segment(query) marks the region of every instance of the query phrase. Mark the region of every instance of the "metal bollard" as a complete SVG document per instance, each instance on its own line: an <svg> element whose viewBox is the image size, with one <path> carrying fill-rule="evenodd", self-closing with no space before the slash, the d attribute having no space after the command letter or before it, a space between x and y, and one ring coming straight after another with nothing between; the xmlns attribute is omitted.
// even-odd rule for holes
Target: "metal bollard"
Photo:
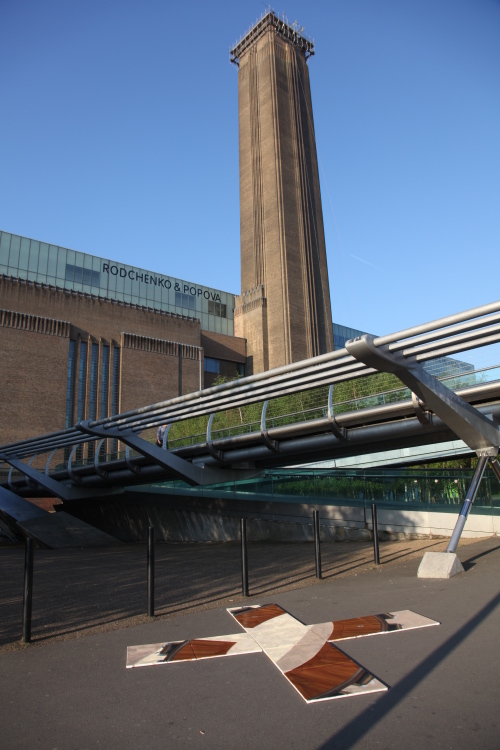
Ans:
<svg viewBox="0 0 500 750"><path fill-rule="evenodd" d="M32 603L33 575L34 549L33 544L33 540L30 538L26 540L24 578L23 616L22 639L24 643L31 643L31 638Z"/></svg>
<svg viewBox="0 0 500 750"><path fill-rule="evenodd" d="M246 519L241 517L240 522L241 550L242 579L242 593L245 597L249 596L248 577L248 565L247 548L246 525Z"/></svg>
<svg viewBox="0 0 500 750"><path fill-rule="evenodd" d="M321 560L320 537L319 512L318 510L314 510L313 513L314 536L315 548L316 575L318 579L322 578Z"/></svg>
<svg viewBox="0 0 500 750"><path fill-rule="evenodd" d="M374 560L375 564L379 565L380 563L379 545L378 530L377 509L375 503L371 504L372 512L373 534Z"/></svg>
<svg viewBox="0 0 500 750"><path fill-rule="evenodd" d="M148 532L147 561L147 613L149 617L154 617L154 588L155 566L155 557L154 534L154 527L150 526Z"/></svg>

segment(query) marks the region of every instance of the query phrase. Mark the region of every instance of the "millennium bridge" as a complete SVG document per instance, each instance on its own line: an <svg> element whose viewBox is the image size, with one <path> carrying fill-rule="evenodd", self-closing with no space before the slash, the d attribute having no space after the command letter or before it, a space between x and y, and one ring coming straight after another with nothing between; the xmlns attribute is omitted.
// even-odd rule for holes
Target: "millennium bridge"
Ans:
<svg viewBox="0 0 500 750"><path fill-rule="evenodd" d="M500 468L497 458L500 445L500 368L492 367L475 374L438 380L424 368L425 362L500 342L500 301L380 337L365 335L347 342L343 349L103 419L80 422L71 428L0 446L0 514L6 521L17 522L39 510L25 498L54 496L64 501L97 497L123 487L179 479L190 485L204 487L257 477L270 468L284 467L401 448L434 444L460 439L479 460L449 547L454 551L488 462L499 480ZM389 400L383 394L338 404L333 401L336 385L382 372L394 374L405 386L391 393ZM270 419L270 405L279 398L321 387L326 397L312 408ZM212 429L216 414L260 403L260 421L228 429ZM208 418L206 433L185 439L168 441L173 424L198 417ZM168 424L161 448L153 441L157 426Z"/></svg>

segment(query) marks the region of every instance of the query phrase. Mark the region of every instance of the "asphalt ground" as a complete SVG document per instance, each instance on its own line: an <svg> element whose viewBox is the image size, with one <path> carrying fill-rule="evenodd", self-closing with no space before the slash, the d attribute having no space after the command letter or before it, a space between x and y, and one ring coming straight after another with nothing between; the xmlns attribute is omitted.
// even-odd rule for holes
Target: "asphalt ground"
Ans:
<svg viewBox="0 0 500 750"><path fill-rule="evenodd" d="M33 643L38 645L52 640L80 637L88 633L119 629L147 621L146 546L141 543L105 549L35 550L32 631ZM160 618L203 609L234 606L241 594L241 553L239 543L213 544L160 544L156 545L155 612ZM314 544L308 543L248 544L250 592L252 596L269 596L283 591L318 584L315 574ZM21 648L24 548L0 547L0 652ZM375 569L372 543L358 542L322 543L322 571L325 580L357 575L366 570ZM415 556L421 557L425 550L445 550L446 540L429 540L390 542L380 544L381 561L385 566L397 564Z"/></svg>
<svg viewBox="0 0 500 750"><path fill-rule="evenodd" d="M439 748L496 750L500 747L499 686L499 587L500 539L494 538L462 545L458 550L467 572L447 581L422 580L415 577L423 547L437 551L443 545L434 541L382 544L382 566L373 566L370 546L356 543L322 545L325 579L316 583L312 545L249 545L251 603L278 603L305 624L407 608L439 621L441 626L342 642L342 649L391 688L385 693L345 698L307 705L263 653L137 669L125 670L126 646L233 633L236 625L224 608L241 602L238 545L157 545L157 595L160 617L145 619L145 547L135 546L119 550L56 552L36 550L33 645L19 646L19 586L22 582L22 549L0 549L1 588L0 719L0 747L63 750L103 748L339 748Z"/></svg>

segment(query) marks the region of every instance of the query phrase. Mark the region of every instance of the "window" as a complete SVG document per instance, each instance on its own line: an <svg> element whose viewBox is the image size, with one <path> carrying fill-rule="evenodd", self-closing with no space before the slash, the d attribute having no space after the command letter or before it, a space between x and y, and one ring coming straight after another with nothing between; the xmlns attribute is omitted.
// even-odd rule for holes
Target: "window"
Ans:
<svg viewBox="0 0 500 750"><path fill-rule="evenodd" d="M95 420L97 413L97 395L98 373L98 357L99 347L97 343L92 343L91 350L90 384L89 405L89 420ZM88 458L94 458L95 441L93 441L88 443Z"/></svg>
<svg viewBox="0 0 500 750"><path fill-rule="evenodd" d="M35 273L38 271L38 264L40 248L40 241L31 240L29 257L28 266L28 271Z"/></svg>
<svg viewBox="0 0 500 750"><path fill-rule="evenodd" d="M99 287L100 281L100 273L97 271L67 263L65 273L65 280L76 283L82 283L89 286L95 286Z"/></svg>
<svg viewBox="0 0 500 750"><path fill-rule="evenodd" d="M77 412L77 422L83 421L85 417L86 384L87 358L87 353L88 347L87 343L82 341L80 344L80 355L78 381ZM81 444L76 451L76 461L83 461L83 447Z"/></svg>
<svg viewBox="0 0 500 750"><path fill-rule="evenodd" d="M9 270L12 274L12 270L17 276L17 271L19 264L19 257L21 241L21 237L19 236L13 235L11 240L9 260Z"/></svg>
<svg viewBox="0 0 500 750"><path fill-rule="evenodd" d="M209 300L208 305L208 310L209 314L217 315L215 316L219 317L226 318L226 305L220 302L212 300Z"/></svg>
<svg viewBox="0 0 500 750"><path fill-rule="evenodd" d="M7 266L9 262L9 251L11 239L11 235L3 231L0 243L0 264Z"/></svg>
<svg viewBox="0 0 500 750"><path fill-rule="evenodd" d="M89 419L94 421L97 417L97 395L98 373L98 355L99 347L97 343L92 343L91 354L90 386L89 409Z"/></svg>
<svg viewBox="0 0 500 750"><path fill-rule="evenodd" d="M214 373L218 374L220 370L220 361L216 359L208 357L204 357L204 371L207 372Z"/></svg>
<svg viewBox="0 0 500 750"><path fill-rule="evenodd" d="M113 369L112 378L113 376L112 385L112 416L119 414L119 395L120 387L119 389L120 367L120 349L116 347L113 350Z"/></svg>
<svg viewBox="0 0 500 750"><path fill-rule="evenodd" d="M236 376L244 376L244 369L245 367L243 363L237 363L224 360L221 360L209 357L204 357L204 371L208 373L220 374L232 379Z"/></svg>
<svg viewBox="0 0 500 750"><path fill-rule="evenodd" d="M80 344L80 359L79 366L78 389L77 418L77 423L83 420L85 416L86 377L87 361L87 343L82 341Z"/></svg>
<svg viewBox="0 0 500 750"><path fill-rule="evenodd" d="M120 349L114 346L113 353L112 382L111 405L111 413L113 417L119 413L119 406L120 384L119 380L120 376ZM111 453L118 454L118 440L113 438L110 442L110 447Z"/></svg>
<svg viewBox="0 0 500 750"><path fill-rule="evenodd" d="M338 335L334 333L334 349L336 350L344 348L347 339L343 336Z"/></svg>
<svg viewBox="0 0 500 750"><path fill-rule="evenodd" d="M191 295L179 292L175 292L175 306L190 310L196 310L196 297Z"/></svg>
<svg viewBox="0 0 500 750"><path fill-rule="evenodd" d="M70 340L69 345L69 357L68 362L67 383L66 406L65 428L70 428L73 424L74 387L74 383L76 340Z"/></svg>
<svg viewBox="0 0 500 750"><path fill-rule="evenodd" d="M100 418L104 418L108 416L108 401L109 379L109 345L104 345L102 351L102 363L101 396Z"/></svg>

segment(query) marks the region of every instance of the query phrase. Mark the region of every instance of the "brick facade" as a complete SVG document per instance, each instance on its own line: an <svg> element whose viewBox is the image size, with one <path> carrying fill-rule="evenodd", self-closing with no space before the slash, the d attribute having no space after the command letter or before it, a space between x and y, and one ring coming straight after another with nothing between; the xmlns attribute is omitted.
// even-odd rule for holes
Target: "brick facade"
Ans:
<svg viewBox="0 0 500 750"><path fill-rule="evenodd" d="M95 404L96 418L111 415L113 402L113 365L115 348L119 353L118 392L114 395L118 411L125 411L199 390L201 363L201 379L204 386L203 355L239 363L245 361L245 342L233 337L201 331L200 320L4 276L0 276L0 349L2 353L2 365L0 369L0 445L66 427L70 341L74 341L75 357L71 387L73 395L70 424L77 422L79 402L83 411L82 418L89 418L92 399ZM107 399L102 398L103 347L109 347L109 371ZM97 345L98 363L92 382L92 344ZM86 369L82 380L80 362L83 350L82 343L87 344ZM102 414L102 405L107 400L107 414Z"/></svg>
<svg viewBox="0 0 500 750"><path fill-rule="evenodd" d="M303 49L275 33L275 29L270 26L246 46L239 59L238 87L239 97L240 210L242 295L236 298L235 335L247 338L249 362L257 372L333 350L332 321L323 222L308 69Z"/></svg>

